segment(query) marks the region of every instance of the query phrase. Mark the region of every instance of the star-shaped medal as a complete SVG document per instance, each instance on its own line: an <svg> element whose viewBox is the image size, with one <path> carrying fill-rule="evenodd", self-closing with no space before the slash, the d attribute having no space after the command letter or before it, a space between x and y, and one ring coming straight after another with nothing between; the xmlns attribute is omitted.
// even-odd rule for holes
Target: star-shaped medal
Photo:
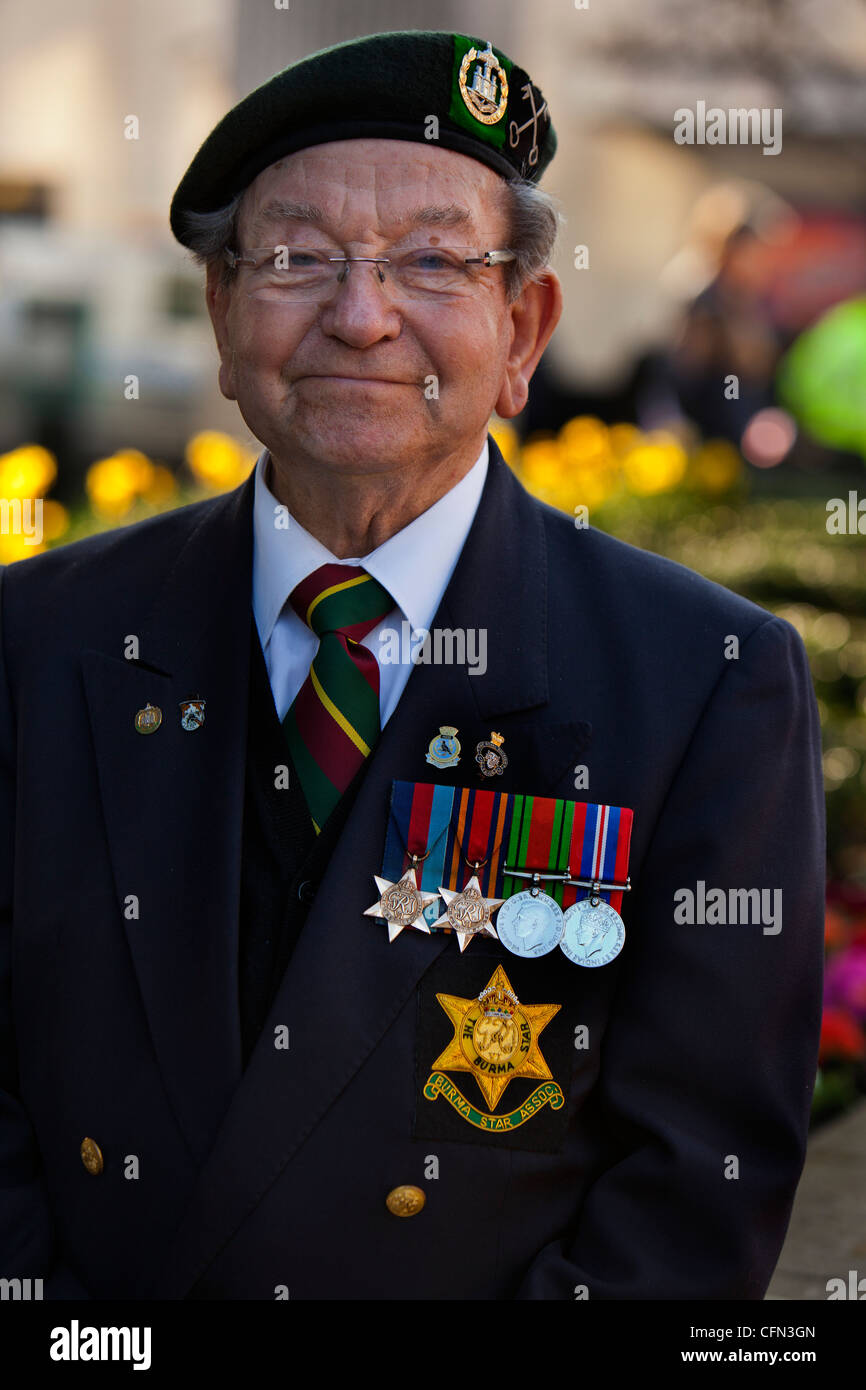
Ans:
<svg viewBox="0 0 866 1390"><path fill-rule="evenodd" d="M475 934L482 933L499 939L490 919L492 914L505 900L484 897L481 893L478 877L473 876L460 893L440 886L439 891L446 904L446 911L433 926L439 927L450 926L456 932L461 954Z"/></svg>
<svg viewBox="0 0 866 1390"><path fill-rule="evenodd" d="M557 1004L527 1005L517 1000L503 967L499 965L476 1000L441 994L435 996L454 1027L454 1038L433 1064L433 1069L456 1072L469 1072L475 1077L489 1109L493 1111L510 1081L519 1078L552 1080L552 1074L541 1052L538 1040L541 1033L561 1007Z"/></svg>
<svg viewBox="0 0 866 1390"><path fill-rule="evenodd" d="M410 868L397 883L374 875L375 882L380 895L379 901L364 911L364 915L385 919L388 926L389 942L393 942L404 928L411 927L429 934L430 929L424 918L424 909L437 899L438 894L421 891L418 886L414 868Z"/></svg>

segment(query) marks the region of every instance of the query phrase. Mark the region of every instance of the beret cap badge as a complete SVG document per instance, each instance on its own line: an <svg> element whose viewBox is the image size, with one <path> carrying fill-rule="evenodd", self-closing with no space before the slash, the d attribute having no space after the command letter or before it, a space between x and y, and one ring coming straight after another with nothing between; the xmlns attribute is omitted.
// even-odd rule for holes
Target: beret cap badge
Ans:
<svg viewBox="0 0 866 1390"><path fill-rule="evenodd" d="M505 70L493 52L491 44L488 40L486 49L481 52L473 46L469 48L462 60L458 78L459 90L465 104L475 118L486 125L492 125L504 118L508 100L508 78ZM471 84L467 80L470 67L477 60Z"/></svg>

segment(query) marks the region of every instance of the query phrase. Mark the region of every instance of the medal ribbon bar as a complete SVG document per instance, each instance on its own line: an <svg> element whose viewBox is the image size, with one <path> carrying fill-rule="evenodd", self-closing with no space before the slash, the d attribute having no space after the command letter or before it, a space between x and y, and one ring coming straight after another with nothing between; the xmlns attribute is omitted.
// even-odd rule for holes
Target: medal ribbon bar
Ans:
<svg viewBox="0 0 866 1390"><path fill-rule="evenodd" d="M633 811L626 808L470 788L459 788L394 780L382 871L383 877L397 881L417 856L428 855L417 867L420 889L436 893L440 885L460 892L476 873L483 896L507 898L524 889L524 879L536 873L550 883L549 893L564 910L578 899L580 888L598 888L599 895L619 911L623 893L631 888L627 874ZM439 911L435 905L424 915L431 926Z"/></svg>

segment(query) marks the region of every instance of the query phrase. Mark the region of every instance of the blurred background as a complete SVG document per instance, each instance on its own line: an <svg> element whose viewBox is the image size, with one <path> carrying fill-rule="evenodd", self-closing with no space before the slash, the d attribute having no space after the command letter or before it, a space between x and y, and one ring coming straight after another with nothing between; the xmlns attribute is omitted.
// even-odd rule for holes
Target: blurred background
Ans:
<svg viewBox="0 0 866 1390"><path fill-rule="evenodd" d="M678 560L760 603L796 625L809 650L824 731L829 826L826 1009L813 1111L816 1128L866 1094L866 569L856 507L862 494L866 534L866 13L862 0L595 0L531 0L190 0L0 1L0 498L43 498L46 547L241 483L259 451L234 406L221 399L201 273L169 235L169 198L196 148L229 106L279 68L322 46L376 30L442 27L490 39L532 73L550 104L560 147L543 185L559 198L566 221L554 264L564 284L565 312L522 417L494 428L508 460L532 491L567 512L587 506L590 523ZM699 103L722 108L781 108L783 145L776 155L756 145L676 144L674 111ZM0 563L12 563L40 549L7 526L0 534Z"/></svg>

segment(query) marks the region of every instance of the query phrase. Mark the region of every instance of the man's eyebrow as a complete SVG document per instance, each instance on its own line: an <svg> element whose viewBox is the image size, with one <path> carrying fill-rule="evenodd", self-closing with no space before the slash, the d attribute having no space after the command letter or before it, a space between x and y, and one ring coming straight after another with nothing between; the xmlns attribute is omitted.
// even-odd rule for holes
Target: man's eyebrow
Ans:
<svg viewBox="0 0 866 1390"><path fill-rule="evenodd" d="M471 226L473 221L470 213L466 208L456 204L451 204L446 206L439 206L433 205L418 207L409 211L405 221L419 225L451 227L466 226Z"/></svg>
<svg viewBox="0 0 866 1390"><path fill-rule="evenodd" d="M259 228L264 229L275 223L282 223L290 221L323 224L325 219L322 209L312 203L281 199L273 199L259 209L251 219L250 232L254 238ZM419 206L408 211L399 221L399 227L420 226L453 228L460 227L472 228L474 224L470 212L464 207L457 204Z"/></svg>
<svg viewBox="0 0 866 1390"><path fill-rule="evenodd" d="M269 202L257 211L251 220L251 228L263 227L273 222L298 221L320 223L324 220L324 215L320 207L310 203L279 199Z"/></svg>

